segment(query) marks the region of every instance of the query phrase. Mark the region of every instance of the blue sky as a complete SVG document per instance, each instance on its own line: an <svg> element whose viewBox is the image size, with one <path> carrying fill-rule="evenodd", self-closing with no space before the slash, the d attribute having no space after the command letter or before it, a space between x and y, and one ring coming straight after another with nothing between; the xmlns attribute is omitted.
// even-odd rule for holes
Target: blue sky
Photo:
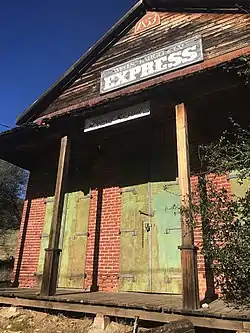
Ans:
<svg viewBox="0 0 250 333"><path fill-rule="evenodd" d="M17 116L35 100L57 79L98 39L134 4L136 0L94 0L90 1L86 0L40 0L13 0L1 2L0 19L1 24L0 35L1 50L0 55L0 71L1 75L0 86L1 105L0 114L0 123L13 127ZM0 126L0 131L6 130Z"/></svg>

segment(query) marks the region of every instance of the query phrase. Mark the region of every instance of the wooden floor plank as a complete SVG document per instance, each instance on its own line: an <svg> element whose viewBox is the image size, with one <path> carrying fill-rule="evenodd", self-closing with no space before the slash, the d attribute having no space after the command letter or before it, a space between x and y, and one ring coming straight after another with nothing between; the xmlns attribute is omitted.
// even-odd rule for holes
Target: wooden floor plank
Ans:
<svg viewBox="0 0 250 333"><path fill-rule="evenodd" d="M102 306L86 305L75 303L65 303L60 301L56 302L39 300L32 300L19 298L1 297L0 295L0 304L19 306L38 309L38 308L62 311L78 312L83 313L90 314L94 314L99 313L108 316L120 317L125 318L133 318L137 316L142 320L147 320L161 322L169 322L177 320L186 319L190 320L195 327L203 327L216 329L239 330L239 331L243 329L243 323L240 321L225 320L221 319L199 317L176 314L160 313L141 310L135 310Z"/></svg>
<svg viewBox="0 0 250 333"><path fill-rule="evenodd" d="M190 312L185 312L181 307L181 297L176 295L133 293L112 293L96 292L92 293L77 289L58 289L56 296L44 297L40 296L38 289L5 288L0 290L0 301L2 304L15 305L34 308L43 308L62 311L70 311L93 314L100 313L107 315L128 318L133 318L138 315L141 319L154 321L167 322L182 319L188 319L196 326L216 329L235 330L242 330L243 328L250 327L250 312L243 309L236 309L229 307L221 300L217 300L209 304L208 310L201 309Z"/></svg>

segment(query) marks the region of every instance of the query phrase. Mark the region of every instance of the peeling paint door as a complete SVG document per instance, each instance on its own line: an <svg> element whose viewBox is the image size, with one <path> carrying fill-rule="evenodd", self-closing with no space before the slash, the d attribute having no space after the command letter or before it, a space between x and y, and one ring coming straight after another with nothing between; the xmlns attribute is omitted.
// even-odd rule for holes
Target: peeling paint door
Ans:
<svg viewBox="0 0 250 333"><path fill-rule="evenodd" d="M175 182L159 182L155 183L152 183L151 202L153 215L152 220L152 288L152 292L163 293L161 292L180 294L181 292L181 271L180 252L178 248L181 242L181 235L180 214L179 210L180 204L180 194L179 185Z"/></svg>
<svg viewBox="0 0 250 333"><path fill-rule="evenodd" d="M65 194L64 207L61 228L60 243L59 247L62 249L59 266L58 287L73 288L83 288L84 284L85 270L85 257L87 244L88 230L88 216L89 212L90 196L86 195L82 192L74 192ZM53 197L47 199L44 229L44 234L42 235L40 255L38 267L38 272L42 273L45 253L44 249L48 246L49 235L53 209Z"/></svg>
<svg viewBox="0 0 250 333"><path fill-rule="evenodd" d="M40 284L44 266L45 254L45 249L48 248L50 230L52 214L53 212L53 207L54 197L48 197L45 202L46 207L44 225L42 234L40 235L41 241L40 250L40 254L38 263L37 270L35 273L37 280L37 284Z"/></svg>
<svg viewBox="0 0 250 333"><path fill-rule="evenodd" d="M151 182L144 184L131 187L122 188L122 220L120 234L120 266L119 291L130 291L181 294L181 275L180 252L178 248L181 242L181 233L179 207L180 203L179 185L175 182Z"/></svg>
<svg viewBox="0 0 250 333"><path fill-rule="evenodd" d="M75 192L68 194L67 203L66 201L67 206L65 216L65 222L61 225L64 230L60 233L63 237L62 241L62 251L60 261L60 266L58 282L58 287L73 288L83 288L85 272L85 257L87 244L88 230L88 217L90 200L89 199L89 195L84 196L83 192Z"/></svg>
<svg viewBox="0 0 250 333"><path fill-rule="evenodd" d="M245 196L247 192L250 188L250 178L246 178L240 181L239 183L239 180L237 176L237 171L230 173L229 177L230 179L231 187L231 191L233 195L239 198L241 197L245 197Z"/></svg>
<svg viewBox="0 0 250 333"><path fill-rule="evenodd" d="M119 291L149 291L149 267L148 256L149 250L148 233L145 232L145 221L144 216L140 213L147 212L148 207L147 204L147 184L143 184L131 187L125 187L121 190L122 194L122 220L120 232L120 264L119 287Z"/></svg>

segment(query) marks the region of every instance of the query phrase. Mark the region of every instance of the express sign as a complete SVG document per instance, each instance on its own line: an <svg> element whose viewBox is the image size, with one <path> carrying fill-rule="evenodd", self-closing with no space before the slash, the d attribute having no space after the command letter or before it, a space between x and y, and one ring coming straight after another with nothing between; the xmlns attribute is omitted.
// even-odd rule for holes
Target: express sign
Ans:
<svg viewBox="0 0 250 333"><path fill-rule="evenodd" d="M132 60L120 65L104 71L101 74L101 83L100 92L103 93L109 92L134 83L171 71L184 67L203 60L202 41L201 37L197 36L148 54Z"/></svg>

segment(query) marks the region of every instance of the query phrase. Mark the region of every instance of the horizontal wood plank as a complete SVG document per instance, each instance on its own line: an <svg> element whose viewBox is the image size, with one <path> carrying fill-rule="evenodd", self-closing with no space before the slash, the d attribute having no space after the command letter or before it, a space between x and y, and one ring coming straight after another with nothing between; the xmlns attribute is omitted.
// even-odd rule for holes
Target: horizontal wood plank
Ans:
<svg viewBox="0 0 250 333"><path fill-rule="evenodd" d="M169 322L177 320L187 319L196 327L203 327L215 329L233 330L237 330L239 331L250 328L250 323L241 321L222 319L200 317L178 314L164 313L160 313L142 310L111 307L91 305L82 304L66 302L54 301L27 299L18 298L0 297L0 304L5 305L21 306L23 307L41 309L47 309L59 311L66 311L90 314L94 314L99 313L104 315L125 318L133 318L137 316L141 319L159 322Z"/></svg>

